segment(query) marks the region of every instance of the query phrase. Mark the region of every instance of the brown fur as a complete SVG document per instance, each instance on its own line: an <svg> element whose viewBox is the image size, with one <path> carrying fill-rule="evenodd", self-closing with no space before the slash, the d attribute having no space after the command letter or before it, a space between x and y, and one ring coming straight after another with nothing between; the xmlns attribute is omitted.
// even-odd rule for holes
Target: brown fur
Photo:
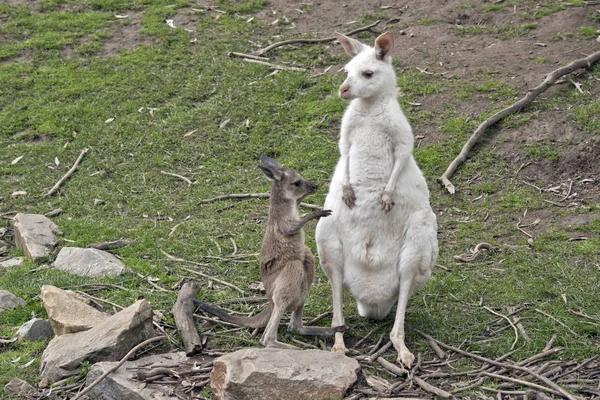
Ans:
<svg viewBox="0 0 600 400"><path fill-rule="evenodd" d="M260 254L260 274L269 302L267 308L258 315L251 317L239 317L230 315L218 308L198 302L203 310L211 313L228 322L247 327L266 327L260 342L266 347L296 348L277 341L277 330L281 318L285 312L293 312L288 329L301 334L312 335L329 335L345 330L345 327L305 327L302 322L302 311L314 278L315 270L314 257L310 249L305 245L303 227L310 220L330 216L331 210L317 210L302 218L299 217L298 207L303 198L317 191L317 186L301 177L296 171L282 167L274 159L262 157L262 170L272 182L268 220Z"/></svg>

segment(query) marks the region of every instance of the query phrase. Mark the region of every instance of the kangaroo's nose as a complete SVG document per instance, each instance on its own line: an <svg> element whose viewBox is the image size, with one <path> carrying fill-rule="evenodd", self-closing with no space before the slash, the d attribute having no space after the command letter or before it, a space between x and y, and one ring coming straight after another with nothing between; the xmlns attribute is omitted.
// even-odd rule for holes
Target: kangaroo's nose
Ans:
<svg viewBox="0 0 600 400"><path fill-rule="evenodd" d="M319 186L311 182L309 182L308 185L309 190L311 190L313 192L317 191L319 188Z"/></svg>
<svg viewBox="0 0 600 400"><path fill-rule="evenodd" d="M341 98L345 98L345 96L349 93L350 89L350 85L346 84L343 84L340 88L340 96Z"/></svg>

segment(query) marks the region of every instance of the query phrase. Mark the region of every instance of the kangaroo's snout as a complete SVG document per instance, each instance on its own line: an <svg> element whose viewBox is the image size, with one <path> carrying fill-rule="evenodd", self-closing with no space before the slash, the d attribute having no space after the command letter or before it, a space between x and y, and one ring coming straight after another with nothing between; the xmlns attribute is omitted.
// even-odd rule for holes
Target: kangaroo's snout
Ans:
<svg viewBox="0 0 600 400"><path fill-rule="evenodd" d="M351 87L349 83L347 82L345 82L340 86L339 93L340 98L344 99L348 99L352 96L350 96L350 91Z"/></svg>
<svg viewBox="0 0 600 400"><path fill-rule="evenodd" d="M319 186L309 181L307 181L307 187L310 194L315 193L319 188Z"/></svg>

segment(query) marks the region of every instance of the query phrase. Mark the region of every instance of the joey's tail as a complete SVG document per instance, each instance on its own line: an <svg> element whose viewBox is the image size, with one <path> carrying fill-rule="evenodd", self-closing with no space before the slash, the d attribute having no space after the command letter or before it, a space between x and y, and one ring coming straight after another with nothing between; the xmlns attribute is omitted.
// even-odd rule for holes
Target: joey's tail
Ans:
<svg viewBox="0 0 600 400"><path fill-rule="evenodd" d="M266 327L272 312L272 303L270 302L264 310L258 314L250 317L242 317L230 315L220 308L202 302L194 298L194 303L200 307L204 311L214 315L226 322L245 327L252 328L261 328Z"/></svg>

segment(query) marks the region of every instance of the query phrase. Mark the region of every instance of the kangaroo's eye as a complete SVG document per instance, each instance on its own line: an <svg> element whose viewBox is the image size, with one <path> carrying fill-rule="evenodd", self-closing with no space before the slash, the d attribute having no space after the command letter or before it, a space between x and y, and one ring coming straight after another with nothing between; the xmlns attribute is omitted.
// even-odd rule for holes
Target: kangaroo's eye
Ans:
<svg viewBox="0 0 600 400"><path fill-rule="evenodd" d="M297 180L299 181L295 181L293 184L297 187L299 187L301 184L302 183L301 180Z"/></svg>
<svg viewBox="0 0 600 400"><path fill-rule="evenodd" d="M367 77L367 79L372 77L373 75L373 71L370 70L366 70L362 72L362 74L366 79Z"/></svg>

